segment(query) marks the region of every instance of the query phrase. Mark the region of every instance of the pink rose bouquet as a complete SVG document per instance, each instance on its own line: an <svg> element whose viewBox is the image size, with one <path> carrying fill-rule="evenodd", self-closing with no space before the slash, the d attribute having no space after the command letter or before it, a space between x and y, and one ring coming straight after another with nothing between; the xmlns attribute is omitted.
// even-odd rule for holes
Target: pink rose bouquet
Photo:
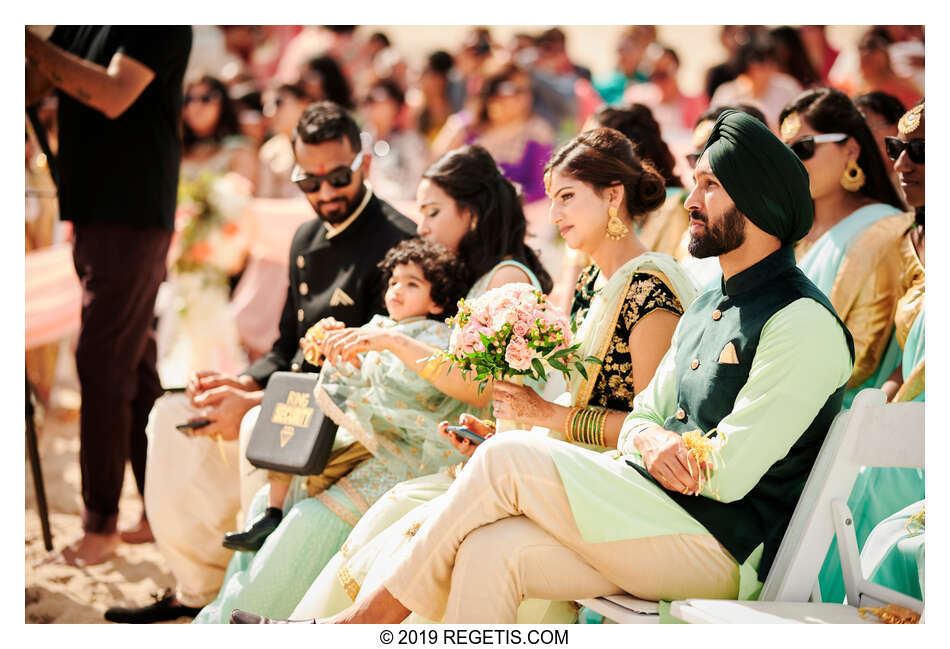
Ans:
<svg viewBox="0 0 950 649"><path fill-rule="evenodd" d="M584 363L601 362L595 357L577 359L578 344L573 344L574 330L567 316L555 306L549 303L542 292L527 284L508 284L486 293L470 303L460 299L457 316L447 321L454 326L448 351L441 354L441 359L459 368L467 375L474 372L482 392L490 379L522 381L524 377L545 380L549 371L560 371L568 381L572 366L586 378Z"/></svg>

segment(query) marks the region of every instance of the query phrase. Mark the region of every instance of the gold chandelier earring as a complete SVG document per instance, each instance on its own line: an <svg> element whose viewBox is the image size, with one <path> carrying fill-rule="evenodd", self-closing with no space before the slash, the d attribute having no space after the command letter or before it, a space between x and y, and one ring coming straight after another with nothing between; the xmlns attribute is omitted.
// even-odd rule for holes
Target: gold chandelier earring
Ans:
<svg viewBox="0 0 950 649"><path fill-rule="evenodd" d="M608 209L608 219L606 231L606 237L613 241L618 241L626 237L629 232L629 228L618 215L617 207L611 206Z"/></svg>
<svg viewBox="0 0 950 649"><path fill-rule="evenodd" d="M841 177L840 182L843 188L850 192L855 192L865 185L866 178L865 173L858 164L856 160L852 159L848 163Z"/></svg>

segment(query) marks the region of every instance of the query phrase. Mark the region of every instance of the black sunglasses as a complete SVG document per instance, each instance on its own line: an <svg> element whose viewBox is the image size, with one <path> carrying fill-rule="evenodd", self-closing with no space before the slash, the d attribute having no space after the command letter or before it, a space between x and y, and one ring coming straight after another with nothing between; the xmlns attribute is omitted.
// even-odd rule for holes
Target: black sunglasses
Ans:
<svg viewBox="0 0 950 649"><path fill-rule="evenodd" d="M364 153L360 151L348 167L341 166L324 175L316 175L307 173L297 164L292 171L291 178L303 192L308 194L317 192L325 181L335 188L342 188L348 186L352 181L352 175L361 165Z"/></svg>
<svg viewBox="0 0 950 649"><path fill-rule="evenodd" d="M908 141L903 141L897 137L889 136L884 138L885 142L885 149L888 157L892 160L896 161L902 152L906 150L911 161L916 164L924 164L925 155L924 154L924 139L915 139Z"/></svg>
<svg viewBox="0 0 950 649"><path fill-rule="evenodd" d="M816 146L821 143L836 142L840 142L846 140L849 136L843 133L829 133L812 136L805 136L791 143L789 146L794 153L803 161L810 159L814 155Z"/></svg>
<svg viewBox="0 0 950 649"><path fill-rule="evenodd" d="M207 104L211 103L219 98L218 93L206 93L199 95L194 95L186 94L183 99L183 104L187 105L192 102L199 102L203 104Z"/></svg>

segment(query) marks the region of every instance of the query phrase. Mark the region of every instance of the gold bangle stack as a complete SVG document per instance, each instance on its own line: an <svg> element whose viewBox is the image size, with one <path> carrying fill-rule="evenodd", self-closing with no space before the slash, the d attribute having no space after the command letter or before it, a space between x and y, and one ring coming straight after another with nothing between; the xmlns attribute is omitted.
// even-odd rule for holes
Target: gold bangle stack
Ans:
<svg viewBox="0 0 950 649"><path fill-rule="evenodd" d="M570 410L565 420L565 433L569 441L588 445L605 446L604 427L609 411L601 408L587 408L575 407Z"/></svg>

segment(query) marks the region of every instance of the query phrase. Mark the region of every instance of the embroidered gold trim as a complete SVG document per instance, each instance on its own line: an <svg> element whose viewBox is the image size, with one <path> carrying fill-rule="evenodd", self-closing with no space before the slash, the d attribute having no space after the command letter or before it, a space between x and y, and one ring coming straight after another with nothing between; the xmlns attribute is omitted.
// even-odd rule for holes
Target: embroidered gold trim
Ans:
<svg viewBox="0 0 950 649"><path fill-rule="evenodd" d="M345 591L352 601L355 601L359 593L361 586L351 574L347 567L343 566L337 571L337 577Z"/></svg>
<svg viewBox="0 0 950 649"><path fill-rule="evenodd" d="M345 559L349 559L350 555L349 540L348 540L340 547L340 553Z"/></svg>
<svg viewBox="0 0 950 649"><path fill-rule="evenodd" d="M352 527L355 527L359 518L336 501L324 491L317 494L315 497L330 510L333 514Z"/></svg>
<svg viewBox="0 0 950 649"><path fill-rule="evenodd" d="M404 535L411 538L417 533L421 526L421 522L414 522L409 528L404 531Z"/></svg>
<svg viewBox="0 0 950 649"><path fill-rule="evenodd" d="M350 481L346 478L341 478L336 484L352 502L361 514L365 514L368 510L370 506L362 495Z"/></svg>

